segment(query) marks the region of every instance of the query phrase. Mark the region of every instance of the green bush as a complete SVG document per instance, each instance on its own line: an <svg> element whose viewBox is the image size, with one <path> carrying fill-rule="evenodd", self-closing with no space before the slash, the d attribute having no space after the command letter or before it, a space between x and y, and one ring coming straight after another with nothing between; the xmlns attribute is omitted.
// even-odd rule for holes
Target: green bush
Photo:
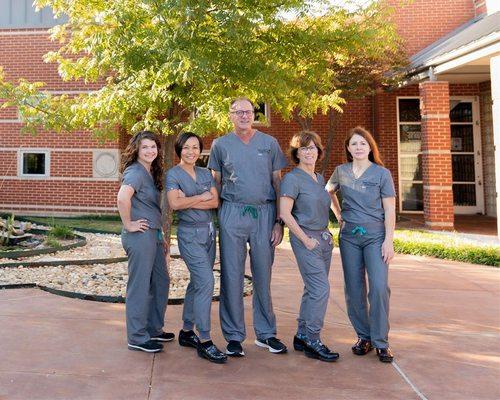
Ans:
<svg viewBox="0 0 500 400"><path fill-rule="evenodd" d="M395 252L406 254L432 256L438 258L472 263L476 264L487 265L498 267L500 266L500 251L498 248L467 245L466 244L450 246L441 243L427 242L415 242L403 239L397 238L394 241Z"/></svg>
<svg viewBox="0 0 500 400"><path fill-rule="evenodd" d="M48 236L45 241L44 244L48 247L57 248L61 248L62 246L60 242L54 237L50 236Z"/></svg>
<svg viewBox="0 0 500 400"><path fill-rule="evenodd" d="M60 225L54 225L50 230L48 234L49 237L61 239L72 239L76 236L71 228L72 227Z"/></svg>

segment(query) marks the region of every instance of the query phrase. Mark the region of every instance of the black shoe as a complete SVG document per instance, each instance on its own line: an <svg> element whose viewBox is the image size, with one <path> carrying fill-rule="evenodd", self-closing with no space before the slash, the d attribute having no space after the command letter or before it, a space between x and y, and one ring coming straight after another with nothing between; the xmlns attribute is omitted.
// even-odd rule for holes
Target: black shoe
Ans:
<svg viewBox="0 0 500 400"><path fill-rule="evenodd" d="M310 341L308 338L305 342L306 345L304 349L304 352L307 357L312 358L318 359L322 361L328 362L332 362L336 361L339 357L339 353L333 352L319 340Z"/></svg>
<svg viewBox="0 0 500 400"><path fill-rule="evenodd" d="M293 346L296 351L304 351L305 345L306 347L305 339L302 338L297 335L295 335L293 341Z"/></svg>
<svg viewBox="0 0 500 400"><path fill-rule="evenodd" d="M352 352L356 355L361 355L359 356L365 355L373 349L373 347L371 343L371 341L363 339L358 339L357 343L352 347Z"/></svg>
<svg viewBox="0 0 500 400"><path fill-rule="evenodd" d="M226 354L233 357L243 357L245 354L242 347L240 342L235 340L230 340L227 346L226 350Z"/></svg>
<svg viewBox="0 0 500 400"><path fill-rule="evenodd" d="M164 342L169 342L174 340L175 338L175 334L173 333L167 332L163 332L159 335L158 335L151 337L151 340L155 341Z"/></svg>
<svg viewBox="0 0 500 400"><path fill-rule="evenodd" d="M227 362L227 356L216 347L211 340L207 342L199 342L197 348L197 352L199 356L208 360L211 362L221 364Z"/></svg>
<svg viewBox="0 0 500 400"><path fill-rule="evenodd" d="M128 344L128 348L131 350L148 352L149 353L154 353L161 352L163 349L163 345L157 342L150 340L142 344Z"/></svg>
<svg viewBox="0 0 500 400"><path fill-rule="evenodd" d="M376 351L378 357L380 361L386 363L390 363L393 361L394 357L394 356L390 348L377 348Z"/></svg>
<svg viewBox="0 0 500 400"><path fill-rule="evenodd" d="M181 330L179 333L178 339L179 345L186 347L190 347L197 348L198 342L199 344L199 339L197 335L192 330L188 331Z"/></svg>
<svg viewBox="0 0 500 400"><path fill-rule="evenodd" d="M261 340L256 338L255 343L255 344L260 347L266 348L270 351L269 352L277 354L280 353L286 353L287 351L287 347L280 340L275 337L269 337L271 338Z"/></svg>

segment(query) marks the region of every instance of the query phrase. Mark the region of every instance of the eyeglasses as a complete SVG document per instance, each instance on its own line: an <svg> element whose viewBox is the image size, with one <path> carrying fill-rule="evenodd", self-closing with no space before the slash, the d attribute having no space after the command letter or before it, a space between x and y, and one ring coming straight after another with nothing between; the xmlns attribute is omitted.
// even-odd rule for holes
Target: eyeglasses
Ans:
<svg viewBox="0 0 500 400"><path fill-rule="evenodd" d="M314 145L310 145L312 146L304 147L299 147L298 149L299 151L304 153L310 151L308 152L313 152L317 150L318 148Z"/></svg>
<svg viewBox="0 0 500 400"><path fill-rule="evenodd" d="M229 113L237 115L239 117L241 117L245 115L248 116L250 116L254 114L254 110L238 110L236 111L232 111Z"/></svg>

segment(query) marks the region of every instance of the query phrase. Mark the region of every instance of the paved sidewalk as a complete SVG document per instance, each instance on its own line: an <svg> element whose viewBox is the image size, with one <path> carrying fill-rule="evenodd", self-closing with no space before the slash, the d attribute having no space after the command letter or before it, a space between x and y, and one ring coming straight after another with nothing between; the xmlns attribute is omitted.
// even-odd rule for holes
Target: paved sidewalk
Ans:
<svg viewBox="0 0 500 400"><path fill-rule="evenodd" d="M230 359L226 365L215 365L199 358L193 349L182 348L175 342L166 344L166 352L156 355L127 351L124 326L124 306L63 298L34 289L0 290L0 400L74 399L112 400L229 399L319 399L382 400L401 399L479 400L500 398L500 269L412 256L397 256L391 267L391 344L397 360L391 365L379 363L373 352L364 357L354 356L349 350L356 338L345 313L339 253L335 250L331 276L332 292L323 335L324 342L341 353L340 361L331 364L309 359L291 349L288 354L274 355L254 345L254 335L251 323L251 297L244 298L249 339L243 344L247 355L244 359ZM273 296L280 337L291 347L302 284L291 250L284 245L278 252L273 277ZM180 318L182 306L169 306L167 310L167 329L177 332L181 325ZM218 303L213 304L214 337L216 344L223 346L218 320Z"/></svg>

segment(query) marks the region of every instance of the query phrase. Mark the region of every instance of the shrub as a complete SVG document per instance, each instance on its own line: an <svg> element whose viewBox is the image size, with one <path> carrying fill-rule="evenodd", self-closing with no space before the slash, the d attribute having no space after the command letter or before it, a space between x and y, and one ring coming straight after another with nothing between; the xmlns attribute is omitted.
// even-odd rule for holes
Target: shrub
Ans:
<svg viewBox="0 0 500 400"><path fill-rule="evenodd" d="M48 234L49 237L61 239L72 239L76 236L75 235L73 231L70 227L66 226L58 225L54 225L50 230Z"/></svg>
<svg viewBox="0 0 500 400"><path fill-rule="evenodd" d="M62 247L61 243L54 237L50 236L48 236L45 241L44 243L47 247L58 248Z"/></svg>

